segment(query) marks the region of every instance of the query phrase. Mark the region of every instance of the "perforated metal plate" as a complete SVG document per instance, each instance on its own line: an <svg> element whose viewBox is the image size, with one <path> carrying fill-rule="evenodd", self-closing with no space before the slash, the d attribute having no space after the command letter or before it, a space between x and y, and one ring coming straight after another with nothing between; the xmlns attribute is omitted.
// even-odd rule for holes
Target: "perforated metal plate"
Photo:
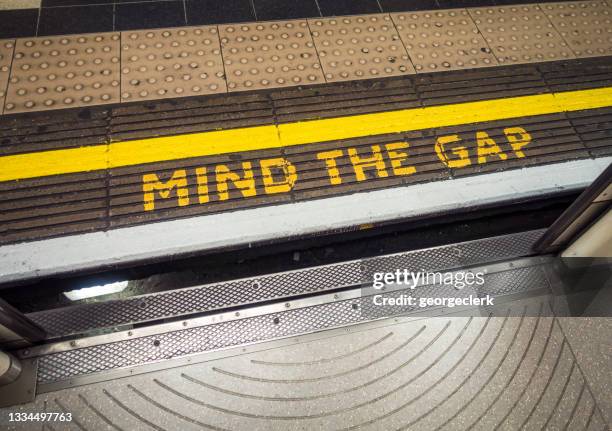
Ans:
<svg viewBox="0 0 612 431"><path fill-rule="evenodd" d="M207 27L189 27L174 29L131 32L122 32L121 37L122 61L121 100L126 101L200 95L226 92L226 88L217 27L208 25Z"/></svg>
<svg viewBox="0 0 612 431"><path fill-rule="evenodd" d="M326 79L329 82L403 75L415 73L411 62L389 15L384 14L321 19L308 19L309 24Z"/></svg>
<svg viewBox="0 0 612 431"><path fill-rule="evenodd" d="M188 355L317 331L387 316L413 311L409 306L381 307L386 312L384 316L377 311L381 308L373 304L369 299L356 298L300 308L227 321L221 318L220 323L118 341L44 355L39 358L38 383L43 384L57 382L80 376L132 366L142 365L165 359L178 358ZM479 289L479 293L492 295L521 292L548 288L547 282L540 267L529 267L511 270L506 276L497 273L485 275L485 282ZM388 294L397 297L402 291L394 291ZM433 292L432 286L417 287ZM512 280L511 284L507 286L508 280Z"/></svg>
<svg viewBox="0 0 612 431"><path fill-rule="evenodd" d="M469 9L469 12L500 64L514 64L561 60L575 58L570 48L537 5L521 5L519 6L510 6Z"/></svg>
<svg viewBox="0 0 612 431"><path fill-rule="evenodd" d="M587 57L612 54L612 8L604 1L590 1L586 2L575 2L547 3L539 5L567 42L577 57Z"/></svg>
<svg viewBox="0 0 612 431"><path fill-rule="evenodd" d="M119 45L120 39L119 32L87 35L54 37L31 39L21 39L17 41L4 113L23 112L86 106L119 102L120 83L119 72Z"/></svg>
<svg viewBox="0 0 612 431"><path fill-rule="evenodd" d="M443 70L456 70L499 65L466 9L449 10L392 14L393 19L418 74Z"/></svg>
<svg viewBox="0 0 612 431"><path fill-rule="evenodd" d="M233 91L323 83L324 79L306 20L295 20L278 22L219 26L223 56L227 78L228 91Z"/></svg>
<svg viewBox="0 0 612 431"><path fill-rule="evenodd" d="M520 233L489 238L463 243L446 245L427 249L372 258L363 260L363 283L371 281L373 272L392 272L399 268L405 268L418 271L426 271L448 269L498 261L511 258L531 255L533 245L545 231L541 229Z"/></svg>
<svg viewBox="0 0 612 431"><path fill-rule="evenodd" d="M0 115L3 111L5 98L8 84L9 76L10 69L12 60L15 41L13 40L0 40Z"/></svg>
<svg viewBox="0 0 612 431"><path fill-rule="evenodd" d="M136 297L127 300L88 304L29 314L28 317L44 327L50 336L58 336L85 331L89 329L124 325L185 315L191 313L195 313L248 304L261 301L276 300L297 295L323 291L334 288L357 285L362 281L358 262L347 263L269 275L255 278L232 281Z"/></svg>
<svg viewBox="0 0 612 431"><path fill-rule="evenodd" d="M51 337L80 333L97 328L106 328L182 316L189 314L264 301L273 300L371 282L373 272L392 271L398 268L437 270L455 268L465 265L472 265L530 255L532 246L542 234L542 229L515 234L409 252L374 258L263 276L255 278L225 282L141 296L119 301L86 304L28 314L28 317L43 327Z"/></svg>

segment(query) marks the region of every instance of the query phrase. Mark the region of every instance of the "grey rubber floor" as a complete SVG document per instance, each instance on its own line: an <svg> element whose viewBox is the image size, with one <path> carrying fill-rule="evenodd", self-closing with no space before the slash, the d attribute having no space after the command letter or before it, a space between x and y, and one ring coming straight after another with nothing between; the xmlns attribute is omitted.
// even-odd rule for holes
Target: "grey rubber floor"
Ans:
<svg viewBox="0 0 612 431"><path fill-rule="evenodd" d="M45 425L46 429L111 430L329 430L369 429L374 430L410 429L415 430L489 430L498 429L609 430L611 369L610 348L611 319L557 318L543 316L539 317L441 317L397 322L395 318L380 322L375 327L364 325L314 334L292 340L293 344L245 353L212 361L39 395L34 403L14 408L9 411L71 411L74 417L72 424L56 423ZM584 335L594 332L600 337L593 343ZM8 429L24 429L11 424ZM42 429L38 424L26 429Z"/></svg>

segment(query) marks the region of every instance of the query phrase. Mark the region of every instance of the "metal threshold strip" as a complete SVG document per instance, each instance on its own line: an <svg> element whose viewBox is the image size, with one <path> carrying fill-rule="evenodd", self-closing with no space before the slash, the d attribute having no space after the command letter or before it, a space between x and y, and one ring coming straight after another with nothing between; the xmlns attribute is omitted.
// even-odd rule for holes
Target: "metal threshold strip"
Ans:
<svg viewBox="0 0 612 431"><path fill-rule="evenodd" d="M156 324L107 334L56 342L23 350L18 354L23 358L39 358L39 388L56 388L65 386L70 381L94 381L112 376L134 374L134 367L161 367L170 359L177 360L243 345L375 320L398 314L435 310L443 314L449 312L446 307L426 307L422 309L406 306L390 309L377 307L369 301L377 292L387 296L399 295L407 290L397 286L381 293L370 289L376 273L394 272L398 267L414 271L461 271L482 272L486 281L484 286L456 291L445 284L432 285L422 281L415 291L422 295L438 291L433 296L467 295L468 291L476 295L504 296L531 291L551 291L542 267L548 260L540 257L529 258L531 247L542 234L541 230L532 231L365 259L248 279L138 297L124 301L78 306L28 316L52 333L60 335L99 328L172 318L174 322ZM123 321L108 321L112 315L125 316ZM205 311L210 312L199 317L188 316ZM129 352L114 358L117 351ZM148 310L141 304L149 304L152 308ZM175 310L173 315L163 310Z"/></svg>
<svg viewBox="0 0 612 431"><path fill-rule="evenodd" d="M358 287L370 283L373 269L391 271L395 267L434 270L445 270L522 257L532 255L531 248L545 230L536 230L402 253L376 258L368 258L335 264L267 275L133 297L128 299L72 306L28 314L27 317L43 327L51 338L64 337L75 334L81 334L94 330L128 327L132 325L171 319L179 319L190 315L237 307L243 307L266 301L278 301L288 298Z"/></svg>
<svg viewBox="0 0 612 431"><path fill-rule="evenodd" d="M331 329L385 318L398 314L429 312L436 316L473 309L474 306L416 308L405 305L388 309L378 307L370 300L371 292L364 296L364 289L358 288L332 294L323 294L308 298L261 306L245 307L235 312L228 312L109 334L50 344L18 351L19 358L38 358L38 392L45 392L78 384L84 384L172 366L174 360L184 363L198 361L195 356L218 351L222 357L225 349ZM494 297L535 292L549 296L551 290L542 267L551 260L537 257L471 268L472 272L485 272L485 284L478 289L467 289L461 292L461 296L470 294ZM453 296L454 288L443 285L422 285L415 288L416 295ZM411 290L391 288L381 294L386 297L396 297Z"/></svg>

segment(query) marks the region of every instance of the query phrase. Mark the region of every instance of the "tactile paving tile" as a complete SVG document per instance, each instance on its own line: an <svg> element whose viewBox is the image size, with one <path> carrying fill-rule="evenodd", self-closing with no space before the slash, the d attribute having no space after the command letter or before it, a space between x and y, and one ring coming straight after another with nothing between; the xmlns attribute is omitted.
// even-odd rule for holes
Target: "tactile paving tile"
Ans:
<svg viewBox="0 0 612 431"><path fill-rule="evenodd" d="M5 113L37 111L51 109L70 108L119 102L120 86L119 69L120 65L119 46L120 38L119 33L98 34L50 37L17 40L5 107Z"/></svg>
<svg viewBox="0 0 612 431"><path fill-rule="evenodd" d="M540 5L541 9L546 13L548 17L564 38L577 57L587 57L603 55L612 55L612 7L603 1L594 1L590 2L578 2L548 3Z"/></svg>
<svg viewBox="0 0 612 431"><path fill-rule="evenodd" d="M500 64L512 64L559 60L575 58L570 48L537 5L522 5L518 6L510 6L468 9L471 15L480 31L489 45Z"/></svg>
<svg viewBox="0 0 612 431"><path fill-rule="evenodd" d="M15 40L0 40L0 115L3 110L6 93L9 77L9 73L13 55Z"/></svg>
<svg viewBox="0 0 612 431"><path fill-rule="evenodd" d="M228 91L235 91L314 84L325 82L306 20L293 20L264 23L219 26L222 50L227 79Z"/></svg>
<svg viewBox="0 0 612 431"><path fill-rule="evenodd" d="M126 101L188 96L226 92L226 87L217 26L207 26L205 27L188 27L175 29L122 32L121 38L122 60L121 100Z"/></svg>
<svg viewBox="0 0 612 431"><path fill-rule="evenodd" d="M321 61L326 80L330 82L403 75L415 73L413 66L389 15L385 14L368 15L308 20L318 54Z"/></svg>
<svg viewBox="0 0 612 431"><path fill-rule="evenodd" d="M497 61L466 9L448 10L391 14L392 18L407 49L417 73L483 67L498 65Z"/></svg>

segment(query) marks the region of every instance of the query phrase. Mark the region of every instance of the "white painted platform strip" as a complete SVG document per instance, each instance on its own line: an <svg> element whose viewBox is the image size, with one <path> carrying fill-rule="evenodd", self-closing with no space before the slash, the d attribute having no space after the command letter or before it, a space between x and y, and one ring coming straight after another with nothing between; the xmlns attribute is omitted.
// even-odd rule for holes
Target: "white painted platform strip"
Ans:
<svg viewBox="0 0 612 431"><path fill-rule="evenodd" d="M612 162L612 156L607 158L580 160L479 175L462 178L353 194L344 196L230 212L156 223L102 232L84 234L10 245L0 247L0 284L37 277L54 275L121 263L133 263L154 258L235 246L245 246L263 241L325 231L363 224L421 216L514 199L544 195L549 193L586 187Z"/></svg>

